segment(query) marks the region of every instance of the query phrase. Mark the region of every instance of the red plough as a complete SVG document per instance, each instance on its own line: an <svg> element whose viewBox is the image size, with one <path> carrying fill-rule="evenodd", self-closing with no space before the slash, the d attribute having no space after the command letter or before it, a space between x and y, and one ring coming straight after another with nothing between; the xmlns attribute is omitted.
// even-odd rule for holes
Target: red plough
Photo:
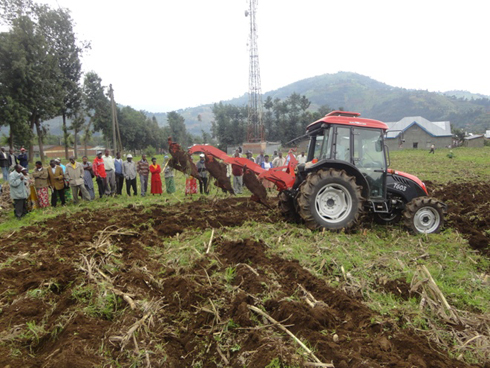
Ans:
<svg viewBox="0 0 490 368"><path fill-rule="evenodd" d="M246 158L236 157L230 157L224 152L215 147L208 145L195 145L188 150L189 154L202 152L207 156L212 156L216 158L221 159L224 163L236 165L244 169L244 184L252 193L252 199L267 206L267 192L257 179L262 179L270 181L276 185L279 191L285 190L292 187L295 180L294 169L297 165L297 161L290 149L287 160L288 165L267 170L264 169L253 161Z"/></svg>

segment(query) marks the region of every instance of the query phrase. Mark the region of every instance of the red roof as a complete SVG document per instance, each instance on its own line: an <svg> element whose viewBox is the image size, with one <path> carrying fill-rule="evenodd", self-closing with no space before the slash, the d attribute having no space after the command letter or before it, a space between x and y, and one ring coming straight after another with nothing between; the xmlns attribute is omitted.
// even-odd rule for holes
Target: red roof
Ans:
<svg viewBox="0 0 490 368"><path fill-rule="evenodd" d="M359 118L360 114L356 112L336 111L332 111L324 117L308 125L306 131L319 127L322 123L331 124L335 124L352 126L374 128L386 130L388 129L388 126L384 123L380 121L371 119Z"/></svg>

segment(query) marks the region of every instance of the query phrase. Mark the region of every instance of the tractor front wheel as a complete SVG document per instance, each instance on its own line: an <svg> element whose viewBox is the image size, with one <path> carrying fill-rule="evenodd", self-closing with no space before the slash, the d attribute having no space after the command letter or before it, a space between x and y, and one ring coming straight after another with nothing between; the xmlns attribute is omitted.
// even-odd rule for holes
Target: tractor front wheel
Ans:
<svg viewBox="0 0 490 368"><path fill-rule="evenodd" d="M362 206L361 187L356 184L355 177L349 175L343 170L328 169L330 170L321 170L310 174L301 186L297 200L300 215L310 229L325 228L329 230L335 230L348 229L356 225L362 211Z"/></svg>
<svg viewBox="0 0 490 368"><path fill-rule="evenodd" d="M433 198L427 197L417 197L407 204L404 212L403 213L404 224L414 233L438 233L444 225L444 218L445 206L439 201Z"/></svg>

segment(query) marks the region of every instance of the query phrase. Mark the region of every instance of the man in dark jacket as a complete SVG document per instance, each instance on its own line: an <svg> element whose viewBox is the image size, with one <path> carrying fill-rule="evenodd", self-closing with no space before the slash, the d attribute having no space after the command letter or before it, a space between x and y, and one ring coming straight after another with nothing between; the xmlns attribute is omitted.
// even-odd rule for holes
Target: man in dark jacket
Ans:
<svg viewBox="0 0 490 368"><path fill-rule="evenodd" d="M13 149L9 149L8 160L8 164L10 169L13 170L18 163L17 157L15 156L14 151Z"/></svg>
<svg viewBox="0 0 490 368"><path fill-rule="evenodd" d="M57 197L59 197L62 205L65 205L65 187L63 170L60 166L56 165L55 161L51 160L49 164L51 168L48 168L48 178L49 184L52 190L51 203L52 207L56 207L57 201Z"/></svg>
<svg viewBox="0 0 490 368"><path fill-rule="evenodd" d="M25 148L22 147L21 150L21 154L17 156L17 158L19 162L20 165L25 168L28 169L28 156L26 152Z"/></svg>
<svg viewBox="0 0 490 368"><path fill-rule="evenodd" d="M196 165L199 174L201 178L201 180L199 183L200 190L200 194L209 194L207 182L208 184L208 171L205 165L205 156L204 154L200 154L200 160Z"/></svg>

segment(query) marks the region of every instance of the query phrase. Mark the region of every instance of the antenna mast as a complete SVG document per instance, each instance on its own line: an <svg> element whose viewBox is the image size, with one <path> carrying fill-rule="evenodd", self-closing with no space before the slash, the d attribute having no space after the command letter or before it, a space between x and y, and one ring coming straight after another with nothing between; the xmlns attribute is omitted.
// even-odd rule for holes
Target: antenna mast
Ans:
<svg viewBox="0 0 490 368"><path fill-rule="evenodd" d="M250 18L250 25L249 48L250 53L249 68L249 81L248 106L247 142L264 142L264 129L262 119L262 101L261 84L257 39L256 11L258 4L258 0L248 0L249 4L249 9L245 11L245 16Z"/></svg>

